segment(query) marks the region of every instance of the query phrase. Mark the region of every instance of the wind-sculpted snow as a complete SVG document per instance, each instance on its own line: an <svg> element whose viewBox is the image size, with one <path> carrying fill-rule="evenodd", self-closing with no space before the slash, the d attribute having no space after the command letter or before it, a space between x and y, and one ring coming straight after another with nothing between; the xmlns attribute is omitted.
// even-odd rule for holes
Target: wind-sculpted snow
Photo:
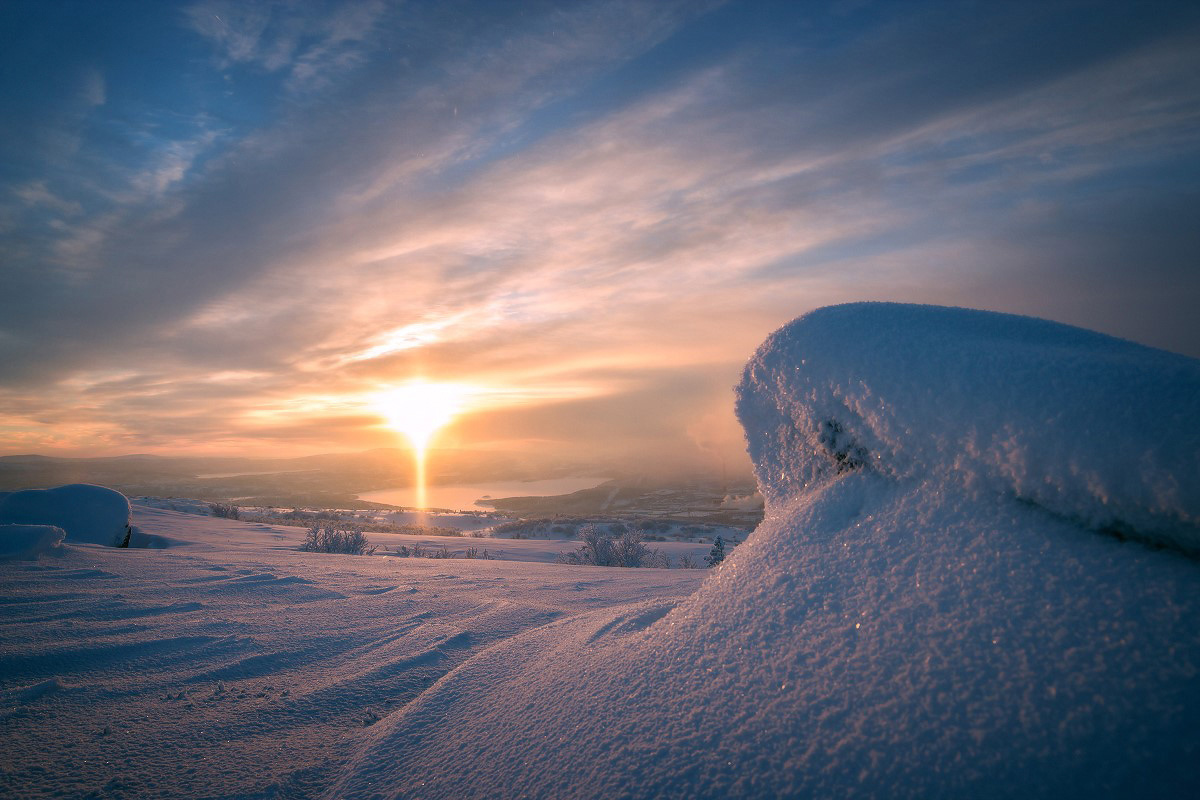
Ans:
<svg viewBox="0 0 1200 800"><path fill-rule="evenodd" d="M484 650L379 724L326 797L714 797L1197 797L1200 705L1200 568L1193 558L1093 531L1115 525L1189 549L1196 542L1196 363L1050 322L959 310L870 304L824 309L796 321L768 339L745 371L737 403L768 504L766 521L692 595L674 604L655 601L558 620Z"/></svg>
<svg viewBox="0 0 1200 800"><path fill-rule="evenodd" d="M746 368L737 401L763 492L778 504L840 470L862 466L893 479L935 479L957 487L1020 498L1098 530L1138 536L1192 551L1200 550L1200 361L1083 330L1038 319L962 309L876 303L827 307L805 315L772 335Z"/></svg>

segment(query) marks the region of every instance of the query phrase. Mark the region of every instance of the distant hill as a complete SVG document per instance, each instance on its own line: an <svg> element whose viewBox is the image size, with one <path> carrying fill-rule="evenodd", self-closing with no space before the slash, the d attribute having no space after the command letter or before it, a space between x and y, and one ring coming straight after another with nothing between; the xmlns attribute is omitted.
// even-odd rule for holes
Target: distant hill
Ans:
<svg viewBox="0 0 1200 800"><path fill-rule="evenodd" d="M47 488L70 483L93 483L111 487L130 495L189 497L214 501L239 500L248 504L353 506L359 493L411 485L415 472L410 452L395 448L382 448L353 453L331 453L292 458L274 458L171 456L139 454L92 458L67 458L37 454L0 455L0 490ZM533 480L586 474L616 477L629 474L618 465L563 461L526 453L449 449L433 451L430 460L430 481L436 484L477 483L491 481Z"/></svg>

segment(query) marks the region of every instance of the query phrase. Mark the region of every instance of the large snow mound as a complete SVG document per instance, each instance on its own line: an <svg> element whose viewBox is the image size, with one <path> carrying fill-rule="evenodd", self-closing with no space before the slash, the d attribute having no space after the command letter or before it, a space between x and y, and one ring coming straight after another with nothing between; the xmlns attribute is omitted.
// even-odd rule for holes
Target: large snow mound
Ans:
<svg viewBox="0 0 1200 800"><path fill-rule="evenodd" d="M50 489L33 489L14 492L0 500L0 523L55 526L65 531L68 542L76 542L118 546L128 542L131 526L131 509L127 498L119 492L108 488L89 484L71 484Z"/></svg>
<svg viewBox="0 0 1200 800"><path fill-rule="evenodd" d="M768 504L766 521L692 595L675 605L656 601L561 620L484 651L373 728L371 737L327 797L1197 797L1200 747L1200 565L1182 554L1096 534L1093 528L1119 524L1190 547L1196 514L1194 474L1173 471L1195 463L1197 362L1038 320L950 309L868 304L817 310L770 337L746 368L737 404Z"/></svg>
<svg viewBox="0 0 1200 800"><path fill-rule="evenodd" d="M961 486L1008 494L1097 529L1149 538L1194 551L1200 549L1200 361L1065 325L1020 316L953 308L876 303L823 307L773 333L748 366L737 399L763 492L777 503L832 473L863 464L891 478L933 477Z"/></svg>

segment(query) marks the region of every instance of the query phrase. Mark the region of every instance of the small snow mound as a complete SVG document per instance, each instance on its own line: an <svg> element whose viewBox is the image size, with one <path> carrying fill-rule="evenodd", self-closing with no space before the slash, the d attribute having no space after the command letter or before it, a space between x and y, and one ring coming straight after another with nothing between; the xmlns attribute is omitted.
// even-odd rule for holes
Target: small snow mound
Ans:
<svg viewBox="0 0 1200 800"><path fill-rule="evenodd" d="M34 525L0 524L0 559L23 560L36 560L40 555L53 553L60 550L65 533L61 528L47 525Z"/></svg>
<svg viewBox="0 0 1200 800"><path fill-rule="evenodd" d="M34 489L15 492L0 500L0 523L56 526L64 531L68 542L81 542L114 546L128 545L131 529L131 509L127 498L119 492L104 487L88 484L71 484L50 489Z"/></svg>
<svg viewBox="0 0 1200 800"><path fill-rule="evenodd" d="M7 696L15 700L27 702L39 699L46 695L73 688L63 683L61 679L56 676L30 686L17 688L9 692Z"/></svg>
<svg viewBox="0 0 1200 800"><path fill-rule="evenodd" d="M736 402L767 503L784 503L831 476L864 467L893 478L946 479L969 488L1014 496L1089 527L1149 539L1193 552L1200 551L1200 361L1054 322L1012 315L964 309L882 303L860 303L822 308L799 318L770 336L746 367Z"/></svg>

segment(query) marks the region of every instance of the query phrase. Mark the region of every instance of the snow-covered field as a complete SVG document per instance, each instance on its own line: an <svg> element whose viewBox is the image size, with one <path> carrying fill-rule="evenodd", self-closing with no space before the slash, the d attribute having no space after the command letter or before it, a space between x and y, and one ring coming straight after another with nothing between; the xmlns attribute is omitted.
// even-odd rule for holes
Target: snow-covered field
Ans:
<svg viewBox="0 0 1200 800"><path fill-rule="evenodd" d="M304 530L224 520L134 505L134 525L170 540L168 549L120 549L88 544L71 545L38 560L0 563L0 724L4 733L0 759L0 797L238 797L317 796L364 742L379 719L410 702L464 660L516 635L571 614L615 607L649 597L677 598L690 593L704 577L703 571L571 567L546 563L571 542L450 539L449 546L499 546L505 561L341 556L296 552ZM371 534L372 542L441 545L447 538Z"/></svg>
<svg viewBox="0 0 1200 800"><path fill-rule="evenodd" d="M565 542L499 541L504 549L529 547L529 562L336 556L295 552L301 530L134 507L134 526L166 549L119 549L67 540L38 559L0 563L0 722L4 727L0 792L3 796L432 798L489 797L1200 797L1200 391L1200 362L1072 328L1027 318L933 307L861 304L814 311L771 336L747 366L737 402L768 509L765 522L714 571L586 568L538 562Z"/></svg>

